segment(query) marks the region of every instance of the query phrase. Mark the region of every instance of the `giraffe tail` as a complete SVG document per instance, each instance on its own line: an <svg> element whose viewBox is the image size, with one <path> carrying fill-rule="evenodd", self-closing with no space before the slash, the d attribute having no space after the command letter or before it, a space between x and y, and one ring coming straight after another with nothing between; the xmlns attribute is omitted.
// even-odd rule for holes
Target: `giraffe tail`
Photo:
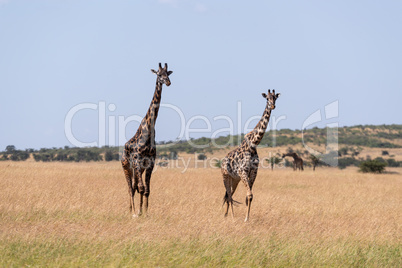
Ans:
<svg viewBox="0 0 402 268"><path fill-rule="evenodd" d="M229 193L225 192L225 197L224 195L223 201L222 208L224 204L228 202L229 202L228 199L228 194Z"/></svg>
<svg viewBox="0 0 402 268"><path fill-rule="evenodd" d="M225 203L229 203L228 193L226 191L224 198L223 197L223 202L222 207ZM232 201L235 206L239 204L243 204L242 203L237 201L232 198Z"/></svg>
<svg viewBox="0 0 402 268"><path fill-rule="evenodd" d="M235 200L233 200L233 202L235 205L235 206L239 204L243 204L242 203Z"/></svg>

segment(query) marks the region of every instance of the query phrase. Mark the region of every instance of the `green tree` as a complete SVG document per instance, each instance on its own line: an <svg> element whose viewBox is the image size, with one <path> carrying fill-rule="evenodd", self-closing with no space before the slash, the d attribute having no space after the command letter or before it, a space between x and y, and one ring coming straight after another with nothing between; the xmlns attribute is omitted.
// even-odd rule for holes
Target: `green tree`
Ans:
<svg viewBox="0 0 402 268"><path fill-rule="evenodd" d="M112 152L114 151L109 150L107 152L106 150L105 157L105 161L108 161L119 160L119 154L117 153Z"/></svg>
<svg viewBox="0 0 402 268"><path fill-rule="evenodd" d="M114 160L113 153L110 151L106 151L105 156L105 161L110 161Z"/></svg>
<svg viewBox="0 0 402 268"><path fill-rule="evenodd" d="M12 154L10 158L12 161L18 161L19 159L17 154Z"/></svg>
<svg viewBox="0 0 402 268"><path fill-rule="evenodd" d="M178 159L178 154L176 150L171 150L170 153L170 158L171 160L175 160Z"/></svg>
<svg viewBox="0 0 402 268"><path fill-rule="evenodd" d="M55 160L60 161L66 161L68 157L69 156L65 153L61 152L60 153L59 152L55 158Z"/></svg>
<svg viewBox="0 0 402 268"><path fill-rule="evenodd" d="M9 145L7 146L6 147L6 151L7 153L11 153L15 151L16 149L17 148L13 145Z"/></svg>
<svg viewBox="0 0 402 268"><path fill-rule="evenodd" d="M38 154L33 154L34 160L37 162L41 160L41 156Z"/></svg>
<svg viewBox="0 0 402 268"><path fill-rule="evenodd" d="M206 155L201 153L202 154L198 154L197 159L200 160L206 160L207 158L207 156Z"/></svg>
<svg viewBox="0 0 402 268"><path fill-rule="evenodd" d="M14 150L16 151L13 151L10 157L11 160L14 161L24 161L29 158L30 154L26 151Z"/></svg>
<svg viewBox="0 0 402 268"><path fill-rule="evenodd" d="M313 167L313 171L315 171L316 166L319 165L320 161L320 158L312 154L309 156L309 157L311 161Z"/></svg>
<svg viewBox="0 0 402 268"><path fill-rule="evenodd" d="M271 166L271 170L273 170L275 165L279 164L282 160L283 159L277 156L272 156L267 159L266 160Z"/></svg>
<svg viewBox="0 0 402 268"><path fill-rule="evenodd" d="M292 153L295 151L290 147L288 147L286 151L288 153Z"/></svg>
<svg viewBox="0 0 402 268"><path fill-rule="evenodd" d="M18 155L19 159L19 160L23 161L27 160L30 156L31 155L27 152L29 151L21 151L21 153L20 151Z"/></svg>
<svg viewBox="0 0 402 268"><path fill-rule="evenodd" d="M344 169L348 166L353 166L351 165L358 166L360 164L359 160L356 159L352 157L344 157L346 158L342 158L338 159L338 168L340 169Z"/></svg>
<svg viewBox="0 0 402 268"><path fill-rule="evenodd" d="M215 160L214 166L218 168L221 168L222 160Z"/></svg>
<svg viewBox="0 0 402 268"><path fill-rule="evenodd" d="M366 173L383 173L387 164L386 162L382 162L376 159L374 160L369 160L361 162L359 166L361 172Z"/></svg>
<svg viewBox="0 0 402 268"><path fill-rule="evenodd" d="M395 159L391 158L386 160L387 162L387 166L392 167L402 167L402 161L396 161Z"/></svg>
<svg viewBox="0 0 402 268"><path fill-rule="evenodd" d="M338 155L340 156L347 155L349 150L349 148L347 147L343 147L339 149L339 154Z"/></svg>

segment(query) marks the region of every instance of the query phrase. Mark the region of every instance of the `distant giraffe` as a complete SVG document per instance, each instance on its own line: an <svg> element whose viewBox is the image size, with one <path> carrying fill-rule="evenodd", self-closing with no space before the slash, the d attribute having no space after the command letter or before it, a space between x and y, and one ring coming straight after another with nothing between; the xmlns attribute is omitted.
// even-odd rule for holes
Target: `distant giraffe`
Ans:
<svg viewBox="0 0 402 268"><path fill-rule="evenodd" d="M239 147L230 152L222 161L221 165L221 169L224 185L226 189L224 200L224 204L227 203L225 217L228 215L229 207L231 207L232 217L234 217L233 206L233 201L232 197L241 179L247 189L246 205L247 211L245 221L248 221L249 217L252 199L253 199L252 188L257 175L259 160L257 152L257 147L264 135L270 118L271 112L275 107L275 103L280 94L276 94L274 89L272 94L268 89L268 95L262 92L262 96L267 100L267 103L263 114L260 120L254 129L246 135L244 140Z"/></svg>
<svg viewBox="0 0 402 268"><path fill-rule="evenodd" d="M133 212L133 217L136 217L142 214L143 198L145 195L145 213L147 212L148 206L148 200L150 193L150 181L155 162L156 151L155 138L155 123L157 118L161 100L162 85L170 86L171 83L169 77L172 71L168 71L168 67L166 63L163 69L160 62L158 71L151 69L151 71L157 75L156 84L154 95L147 113L143 119L136 133L125 145L121 162L128 185L128 189L130 200L130 212ZM134 198L135 191L140 192L140 207L138 215L135 213ZM143 184L142 175L144 171L146 172L145 177L145 185Z"/></svg>
<svg viewBox="0 0 402 268"><path fill-rule="evenodd" d="M283 154L282 157L283 158L287 156L289 156L293 157L294 161L293 164L293 168L295 172L298 168L301 172L302 171L304 170L303 166L303 162L302 158L301 158L295 153L286 153L288 154Z"/></svg>

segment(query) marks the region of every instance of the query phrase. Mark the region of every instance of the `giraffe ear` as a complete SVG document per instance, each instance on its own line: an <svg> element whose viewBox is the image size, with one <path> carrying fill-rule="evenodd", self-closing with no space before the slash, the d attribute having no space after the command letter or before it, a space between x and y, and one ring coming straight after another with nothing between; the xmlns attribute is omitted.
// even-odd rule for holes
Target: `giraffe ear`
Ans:
<svg viewBox="0 0 402 268"><path fill-rule="evenodd" d="M151 72L155 74L158 74L156 73L158 72L153 69L151 69Z"/></svg>
<svg viewBox="0 0 402 268"><path fill-rule="evenodd" d="M172 71L168 71L167 74L168 76L172 74L174 72Z"/></svg>
<svg viewBox="0 0 402 268"><path fill-rule="evenodd" d="M267 98L267 95L264 93L262 93L263 98Z"/></svg>
<svg viewBox="0 0 402 268"><path fill-rule="evenodd" d="M276 93L276 98L278 98L281 94L279 92L277 95Z"/></svg>

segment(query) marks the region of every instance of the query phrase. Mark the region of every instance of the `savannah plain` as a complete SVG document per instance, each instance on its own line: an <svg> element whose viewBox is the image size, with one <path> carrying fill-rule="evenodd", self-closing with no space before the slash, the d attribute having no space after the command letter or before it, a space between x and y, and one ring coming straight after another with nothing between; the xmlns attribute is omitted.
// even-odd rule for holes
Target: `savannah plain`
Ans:
<svg viewBox="0 0 402 268"><path fill-rule="evenodd" d="M240 184L233 198L243 204L234 207L235 216L224 218L222 203L224 188L219 168L208 165L195 168L194 163L184 171L182 167L171 165L165 168L158 167L152 176L149 215L134 218L130 215L127 187L120 162L116 161L109 162L51 163L36 162L31 159L24 162L0 161L0 267L48 266L57 267L156 267L192 267L196 266L213 267L281 267L290 266L305 267L320 266L343 267L401 267L401 230L402 168L387 168L387 174L362 174L355 168L340 170L336 168L318 167L315 172L307 166L304 172L295 172L290 168L260 168L253 190L254 195L249 222L244 224L246 209L244 201L246 194L245 187ZM135 194L137 209L139 196Z"/></svg>

